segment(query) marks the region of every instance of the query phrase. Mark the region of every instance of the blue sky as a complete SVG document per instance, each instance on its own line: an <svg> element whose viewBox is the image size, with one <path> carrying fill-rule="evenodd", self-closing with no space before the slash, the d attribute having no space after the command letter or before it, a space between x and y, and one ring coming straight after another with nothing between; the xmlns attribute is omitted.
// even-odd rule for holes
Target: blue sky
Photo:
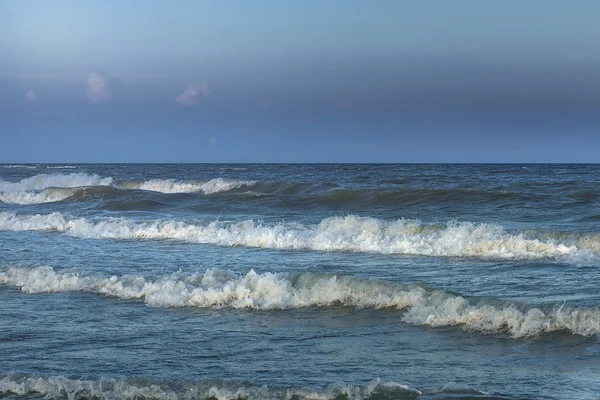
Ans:
<svg viewBox="0 0 600 400"><path fill-rule="evenodd" d="M567 162L600 162L596 149L600 148L600 3L593 1L396 1L133 1L0 1L0 162Z"/></svg>

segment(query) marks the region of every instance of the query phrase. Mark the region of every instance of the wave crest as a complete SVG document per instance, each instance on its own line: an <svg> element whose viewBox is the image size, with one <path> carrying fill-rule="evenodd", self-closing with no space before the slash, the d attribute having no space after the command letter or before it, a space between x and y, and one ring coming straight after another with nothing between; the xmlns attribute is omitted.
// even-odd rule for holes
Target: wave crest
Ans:
<svg viewBox="0 0 600 400"><path fill-rule="evenodd" d="M129 188L133 188L164 193L186 193L201 192L205 194L209 194L228 191L245 186L250 186L256 183L255 181L230 180L222 178L216 178L206 182L184 181L179 181L172 179L154 179L141 182L132 182L124 183L122 187Z"/></svg>
<svg viewBox="0 0 600 400"><path fill-rule="evenodd" d="M124 299L141 299L151 307L227 307L241 309L279 310L338 305L359 308L390 308L402 311L401 320L406 323L436 327L449 326L461 326L464 330L486 333L505 333L515 338L535 336L544 333L562 331L587 336L600 333L600 308L568 308L563 306L545 311L539 308L520 308L513 304L500 305L488 303L474 304L463 297L445 292L426 289L416 285L406 285L390 282L348 276L311 273L292 274L267 272L260 275L251 269L245 276L239 276L227 271L210 269L203 274L189 274L177 273L154 280L129 275L106 277L92 275L88 276L67 272L57 272L49 266L27 269L13 267L0 273L0 284L15 286L25 293L80 291L91 292Z"/></svg>
<svg viewBox="0 0 600 400"><path fill-rule="evenodd" d="M70 197L73 193L73 189L66 189L59 188L55 189L45 189L41 192L29 191L23 190L8 192L0 192L0 202L25 205L32 204L37 204L61 201Z"/></svg>
<svg viewBox="0 0 600 400"><path fill-rule="evenodd" d="M103 178L97 175L91 175L83 173L73 173L69 174L40 174L14 182L0 181L0 201L5 203L20 204L37 204L61 201L69 198L76 193L71 188L86 188L91 189L95 187L112 187L116 189L137 189L165 193L187 193L200 192L206 194L210 194L229 191L246 186L250 186L256 183L255 181L232 180L221 178L216 178L206 182L182 181L177 181L173 179L155 179L139 182L124 182L117 185L111 177ZM59 167L66 168L71 166Z"/></svg>
<svg viewBox="0 0 600 400"><path fill-rule="evenodd" d="M594 236L583 236L565 243L549 238L530 238L522 233L509 233L498 225L451 222L444 226L423 224L416 220L404 220L386 221L368 217L351 216L327 218L314 225L291 223L265 224L251 220L236 222L214 221L202 224L191 224L181 221L165 221L157 220L144 222L123 218L110 218L90 220L84 218L74 219L59 213L24 215L2 212L0 216L0 230L11 231L32 231L57 230L73 236L90 239L106 239L129 240L138 239L171 240L226 246L243 246L270 249L297 250L366 252L385 254L417 255L441 257L466 257L501 260L521 260L554 259L580 263L598 259Z"/></svg>
<svg viewBox="0 0 600 400"><path fill-rule="evenodd" d="M71 379L61 376L37 377L23 374L0 375L0 396L13 394L19 396L39 394L47 398L90 399L154 399L158 400L197 399L237 400L244 399L254 400L263 399L333 400L342 398L357 400L364 400L384 397L388 399L416 399L423 392L395 382L384 382L377 378L365 386L359 386L341 383L333 384L321 389L299 388L270 388L266 386L251 385L214 379L178 382L153 381L141 378L119 379L106 378L94 379ZM443 393L445 389L440 389L431 393ZM475 393L486 394L476 390ZM473 393L472 388L468 393Z"/></svg>
<svg viewBox="0 0 600 400"><path fill-rule="evenodd" d="M0 192L4 192L40 190L48 188L68 188L88 186L105 186L113 184L113 178L102 178L97 175L91 175L83 173L72 173L70 174L39 174L22 180L18 182L12 182L0 181Z"/></svg>
<svg viewBox="0 0 600 400"><path fill-rule="evenodd" d="M71 197L75 192L74 188L86 187L109 186L113 183L113 178L102 178L97 175L90 175L83 173L74 173L70 174L39 174L29 178L26 178L18 182L12 182L0 181L0 201L6 203L27 205L28 204L37 204L61 201Z"/></svg>

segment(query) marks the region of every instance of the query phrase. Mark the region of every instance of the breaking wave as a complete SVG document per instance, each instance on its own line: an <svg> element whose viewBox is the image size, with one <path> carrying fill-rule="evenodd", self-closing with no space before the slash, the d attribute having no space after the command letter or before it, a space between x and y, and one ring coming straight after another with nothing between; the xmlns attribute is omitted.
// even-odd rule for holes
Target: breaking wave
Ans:
<svg viewBox="0 0 600 400"><path fill-rule="evenodd" d="M228 191L245 186L250 186L257 182L251 181L241 181L216 178L206 182L178 181L171 179L155 179L139 182L134 181L117 183L111 177L103 178L97 175L90 175L83 173L73 173L69 174L40 174L15 182L0 181L0 201L5 203L20 204L36 204L61 201L69 198L76 192L65 189L103 187L109 186L122 189L135 189L166 193L187 193L200 192L206 194L210 194Z"/></svg>
<svg viewBox="0 0 600 400"><path fill-rule="evenodd" d="M18 182L12 182L0 181L0 192L29 191L37 191L49 188L68 188L88 186L105 186L113 184L113 178L102 178L97 175L90 175L83 173L73 173L71 174L39 174L22 180Z"/></svg>
<svg viewBox="0 0 600 400"><path fill-rule="evenodd" d="M504 397L494 397L485 392L451 382L438 389L416 389L399 383L382 381L378 378L363 386L342 383L332 384L323 388L283 387L270 387L217 379L175 382L152 380L141 378L90 378L71 379L61 376L33 376L25 374L0 375L0 397L14 395L18 396L41 395L45 398L67 398L72 400L95 399L177 400L181 399L254 400L276 399L299 400L371 400L379 399L402 400L418 399L421 395L467 395L471 399L484 398L490 400L507 399Z"/></svg>
<svg viewBox="0 0 600 400"><path fill-rule="evenodd" d="M496 225L465 222L451 222L445 225L428 225L416 220L401 220L388 221L353 215L327 218L314 225L291 223L266 224L250 220L235 222L214 221L202 224L192 224L181 221L157 220L143 222L125 218L107 218L99 219L73 218L60 213L19 215L2 211L0 215L0 231L59 231L77 237L89 239L113 239L130 240L134 239L177 240L193 243L289 250L339 251L447 257L466 257L501 260L559 259L568 262L584 263L598 258L598 235L572 237L564 243L544 234L535 239L521 232L511 233Z"/></svg>
<svg viewBox="0 0 600 400"><path fill-rule="evenodd" d="M39 167L36 165L26 165L18 164L16 165L0 165L0 168L14 169L18 168L29 169L35 169Z"/></svg>
<svg viewBox="0 0 600 400"><path fill-rule="evenodd" d="M22 190L9 192L0 192L0 202L16 204L37 204L61 201L66 199L72 195L74 191L70 189L58 188L60 189L45 189L40 192Z"/></svg>
<svg viewBox="0 0 600 400"><path fill-rule="evenodd" d="M75 192L74 188L87 187L102 187L112 185L114 179L110 178L102 178L97 175L90 175L83 173L73 173L71 174L41 174L15 182L0 181L0 201L5 203L20 204L37 204L61 201L73 196Z"/></svg>
<svg viewBox="0 0 600 400"><path fill-rule="evenodd" d="M0 201L7 203L28 205L26 204L37 204L61 201L68 199L73 200L83 200L91 198L101 197L105 195L118 192L119 189L109 186L86 186L82 187L67 188L51 187L38 192L34 191L26 191L0 192Z"/></svg>
<svg viewBox="0 0 600 400"><path fill-rule="evenodd" d="M180 272L154 280L129 275L105 277L94 275L85 276L70 272L56 272L52 267L41 267L30 269L12 267L0 273L0 284L14 286L27 293L63 292L76 291L90 292L125 299L141 299L151 307L227 307L239 309L280 310L314 307L341 306L358 308L395 309L402 312L400 320L406 323L436 327L459 326L466 330L490 334L504 333L516 338L535 336L544 333L560 331L587 336L600 333L600 308L570 308L563 306L548 310L533 307L525 308L514 305L484 302L474 303L460 296L417 286L348 276L314 273L289 274L285 273L268 273L258 274L252 269L243 277L224 270L208 269L204 274L185 274Z"/></svg>
<svg viewBox="0 0 600 400"><path fill-rule="evenodd" d="M212 194L232 191L243 188L245 192L258 193L262 196L276 196L281 205L295 207L323 206L336 208L345 207L413 206L421 204L438 204L443 205L468 201L470 203L513 202L524 196L517 193L502 191L472 190L455 188L435 189L404 187L384 188L378 187L356 188L341 187L330 182L313 183L299 182L239 180L219 177L206 181L166 179L132 180L117 181L111 177L105 178L84 173L72 173L70 174L41 174L15 182L0 181L0 193L4 195L0 200L9 203L30 204L59 201L66 199L39 195L39 191L49 188L64 188L102 186L113 186L117 188L142 190L167 194L192 193ZM49 168L69 168L74 166L54 166ZM10 192L21 192L15 195L9 195Z"/></svg>
<svg viewBox="0 0 600 400"><path fill-rule="evenodd" d="M182 181L178 181L171 179L154 179L141 182L127 182L122 184L122 187L152 191L164 193L186 193L201 192L205 194L209 194L228 191L245 186L250 186L256 183L255 181L245 181L231 180L220 178L216 178L206 182Z"/></svg>

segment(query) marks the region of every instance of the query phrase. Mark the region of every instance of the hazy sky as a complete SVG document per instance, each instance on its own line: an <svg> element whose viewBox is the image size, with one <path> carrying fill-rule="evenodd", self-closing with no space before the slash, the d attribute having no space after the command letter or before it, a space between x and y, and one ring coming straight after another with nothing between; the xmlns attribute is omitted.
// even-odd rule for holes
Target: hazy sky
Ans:
<svg viewBox="0 0 600 400"><path fill-rule="evenodd" d="M193 162L600 162L600 1L441 1L258 1L126 1L22 1L0 0L0 162L127 162L148 161Z"/></svg>

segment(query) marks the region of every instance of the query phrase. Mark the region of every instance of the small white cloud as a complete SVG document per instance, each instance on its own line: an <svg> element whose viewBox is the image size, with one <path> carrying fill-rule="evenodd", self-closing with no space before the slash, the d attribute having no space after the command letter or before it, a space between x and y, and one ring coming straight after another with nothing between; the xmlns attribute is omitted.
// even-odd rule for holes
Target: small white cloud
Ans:
<svg viewBox="0 0 600 400"><path fill-rule="evenodd" d="M112 97L114 93L113 93L121 84L117 78L100 71L98 72L93 72L89 73L87 81L86 94L87 98L93 103L101 103L109 101Z"/></svg>
<svg viewBox="0 0 600 400"><path fill-rule="evenodd" d="M189 87L182 93L176 98L176 102L184 106L191 106L198 105L202 99L208 97L210 94L210 90L207 83L204 82L200 85L193 85Z"/></svg>
<svg viewBox="0 0 600 400"><path fill-rule="evenodd" d="M39 97L35 92L34 90L30 90L25 93L24 100L25 102L32 103L39 101Z"/></svg>
<svg viewBox="0 0 600 400"><path fill-rule="evenodd" d="M216 144L216 139L213 137L212 136L209 140L209 144L212 145Z"/></svg>

